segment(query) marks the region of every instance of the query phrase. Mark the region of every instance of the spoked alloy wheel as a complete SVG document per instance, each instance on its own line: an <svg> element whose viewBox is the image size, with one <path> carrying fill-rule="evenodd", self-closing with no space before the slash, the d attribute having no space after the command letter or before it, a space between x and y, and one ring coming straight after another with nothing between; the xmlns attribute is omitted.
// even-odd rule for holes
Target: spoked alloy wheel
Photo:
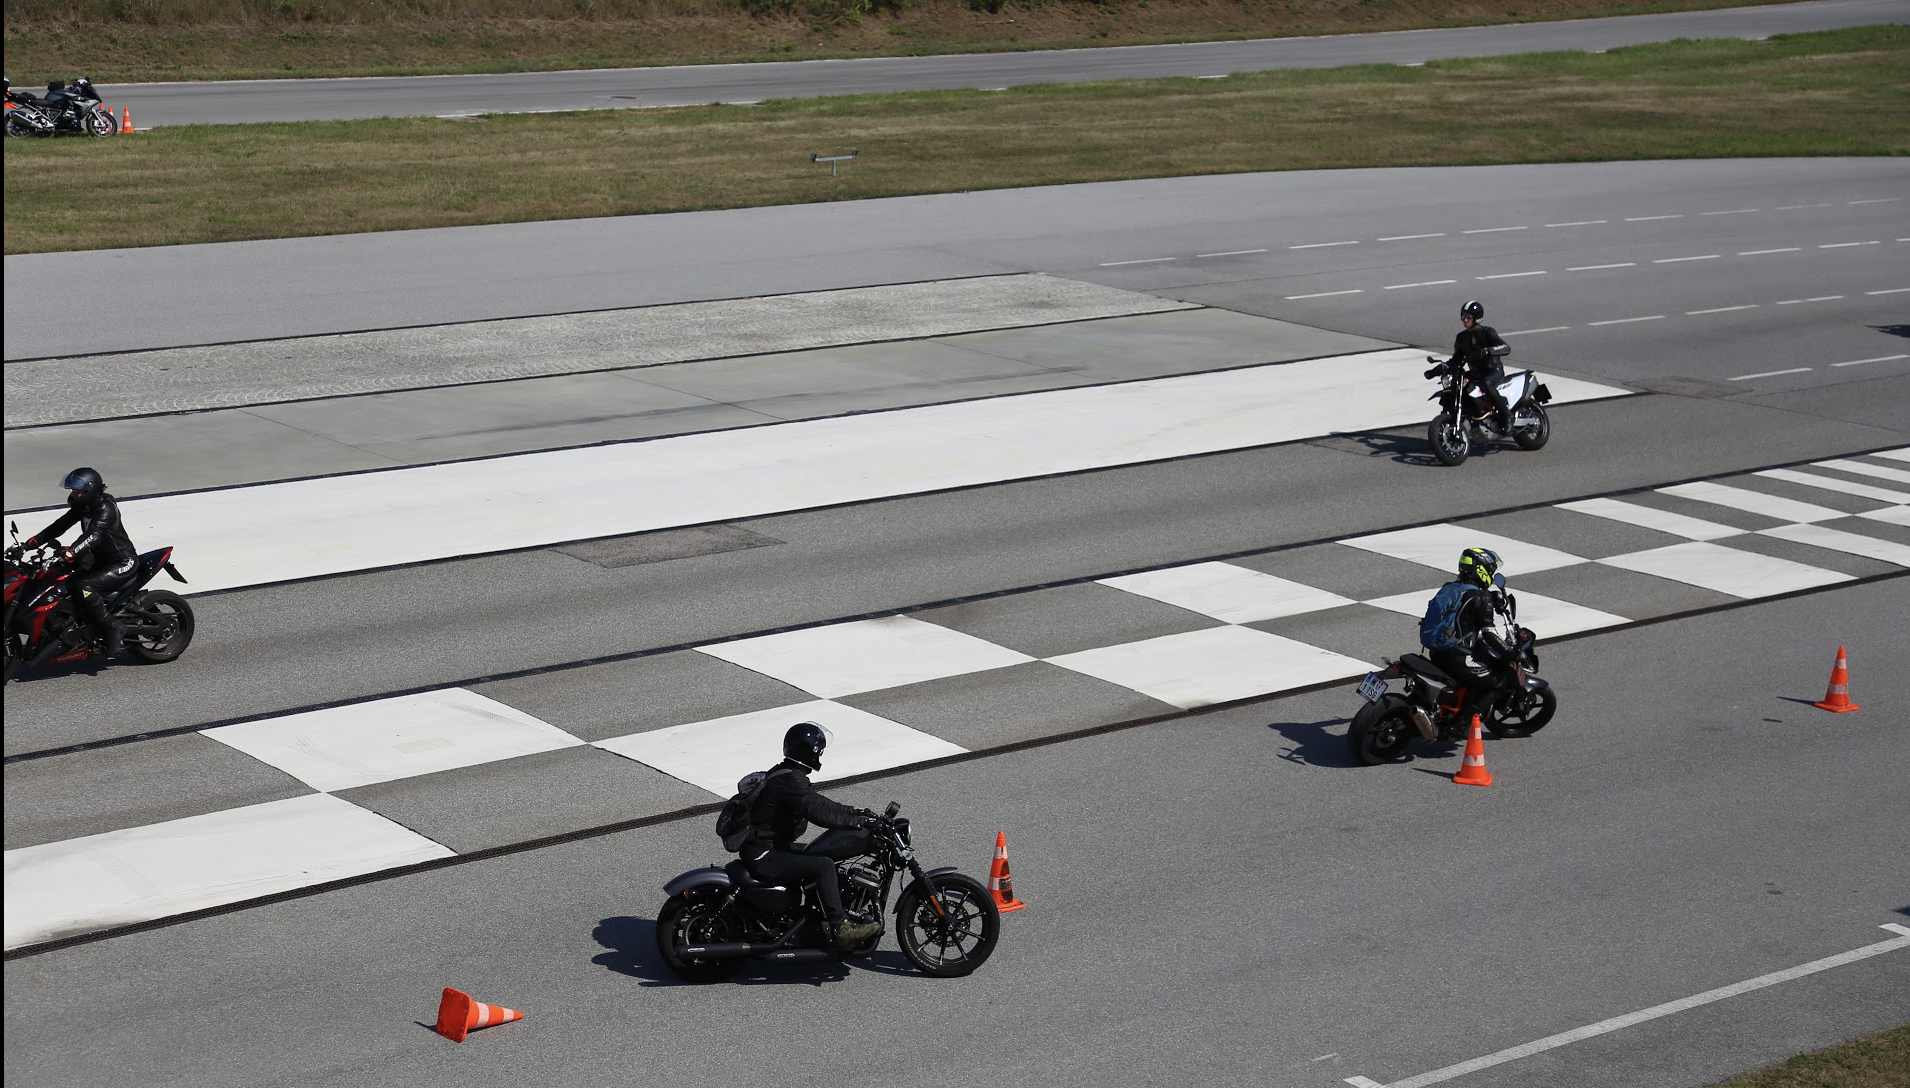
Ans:
<svg viewBox="0 0 1910 1088"><path fill-rule="evenodd" d="M110 111L102 107L94 111L86 117L84 122L85 130L90 136L112 136L118 134L118 123Z"/></svg>
<svg viewBox="0 0 1910 1088"><path fill-rule="evenodd" d="M898 904L898 941L904 954L914 966L928 976L941 978L965 976L981 966L993 951L999 938L1000 913L986 889L973 878L950 872L934 878L937 896L931 901L918 882L905 891Z"/></svg>
<svg viewBox="0 0 1910 1088"><path fill-rule="evenodd" d="M1455 466L1462 464L1469 455L1469 439L1466 426L1456 423L1450 413L1441 413L1428 424L1428 442L1435 457L1444 465Z"/></svg>
<svg viewBox="0 0 1910 1088"><path fill-rule="evenodd" d="M1495 736L1513 738L1530 736L1548 724L1557 709L1557 696L1549 687L1535 692L1515 691L1504 694L1488 712L1486 726Z"/></svg>
<svg viewBox="0 0 1910 1088"><path fill-rule="evenodd" d="M1549 415L1545 411L1544 407L1535 403L1530 406L1530 412L1538 418L1536 423L1515 429L1512 438L1521 450L1533 451L1541 448L1549 441L1550 431Z"/></svg>
<svg viewBox="0 0 1910 1088"><path fill-rule="evenodd" d="M684 958L682 948L741 940L733 925L715 913L718 902L712 897L687 898L679 896L670 899L661 910L655 926L655 939L660 956L671 970L684 980L694 983L712 983L726 978L740 966L741 960L703 961Z"/></svg>
<svg viewBox="0 0 1910 1088"><path fill-rule="evenodd" d="M137 598L125 618L128 623L125 644L135 656L148 663L162 663L174 660L183 653L192 640L195 628L195 620L190 604L177 594L163 590L153 590L142 594Z"/></svg>

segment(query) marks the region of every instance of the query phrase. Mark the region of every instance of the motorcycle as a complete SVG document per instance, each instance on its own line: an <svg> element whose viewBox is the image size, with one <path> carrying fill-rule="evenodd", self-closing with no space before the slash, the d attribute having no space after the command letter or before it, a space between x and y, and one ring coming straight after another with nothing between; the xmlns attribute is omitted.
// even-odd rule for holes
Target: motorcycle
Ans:
<svg viewBox="0 0 1910 1088"><path fill-rule="evenodd" d="M841 949L834 944L813 885L790 886L758 878L740 858L721 867L711 866L685 872L669 882L655 928L658 951L670 970L687 981L706 984L724 979L750 959L773 963L811 963L870 956L880 944L882 932L855 946ZM999 910L984 885L948 866L924 871L915 857L908 818L898 818L899 805L892 801L870 829L871 848L864 854L836 863L843 906L853 921L882 921L895 875L905 868L913 878L895 902L897 939L905 958L925 975L943 978L964 976L982 966L999 939Z"/></svg>
<svg viewBox="0 0 1910 1088"><path fill-rule="evenodd" d="M1372 767L1403 757L1415 739L1427 744L1465 739L1470 725L1467 689L1419 653L1407 653L1364 678L1356 690L1366 702L1354 716L1346 738L1353 757ZM1494 591L1494 613L1501 619L1500 628L1479 631L1469 653L1502 681L1499 690L1481 723L1497 737L1530 737L1550 722L1557 708L1557 697L1547 681L1537 675L1536 634L1516 622L1516 600L1512 594ZM1389 681L1403 681L1401 692L1391 692Z"/></svg>
<svg viewBox="0 0 1910 1088"><path fill-rule="evenodd" d="M69 582L75 572L69 553L52 542L30 549L19 543L17 523L9 526L16 542L4 551L4 682L12 682L21 669L48 663L79 661L102 653L98 635L78 610ZM132 574L105 595L107 610L122 624L125 647L136 657L151 664L174 660L185 651L194 634L194 614L188 601L171 591L145 588L162 569L177 582L187 582L170 560L172 547L139 554Z"/></svg>
<svg viewBox="0 0 1910 1088"><path fill-rule="evenodd" d="M89 79L82 76L69 83L57 80L49 83L45 97L38 97L26 92L13 90L9 79L6 84L6 136L46 136L69 132L95 136L117 135L119 125Z"/></svg>
<svg viewBox="0 0 1910 1088"><path fill-rule="evenodd" d="M1509 426L1501 427L1491 403L1477 387L1468 388L1462 363L1450 363L1430 355L1426 357L1434 367L1426 376L1440 380L1440 388L1427 399L1438 401L1439 413L1428 425L1428 441L1434 455L1443 465L1456 466L1465 462L1475 444L1511 439L1522 450L1533 451L1542 448L1550 438L1550 421L1544 405L1552 399L1549 389L1530 371L1510 372L1497 388L1513 414ZM1498 344L1488 350L1495 358L1510 354L1510 345Z"/></svg>

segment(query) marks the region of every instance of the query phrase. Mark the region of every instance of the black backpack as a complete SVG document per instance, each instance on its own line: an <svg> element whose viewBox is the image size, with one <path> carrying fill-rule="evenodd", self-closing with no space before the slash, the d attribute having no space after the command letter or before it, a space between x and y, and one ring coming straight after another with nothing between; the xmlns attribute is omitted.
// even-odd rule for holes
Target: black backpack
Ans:
<svg viewBox="0 0 1910 1088"><path fill-rule="evenodd" d="M753 808L771 778L779 774L790 773L791 768L779 767L768 771L756 771L744 776L737 784L737 794L726 801L719 812L716 823L716 830L726 850L733 853L740 852L754 835Z"/></svg>

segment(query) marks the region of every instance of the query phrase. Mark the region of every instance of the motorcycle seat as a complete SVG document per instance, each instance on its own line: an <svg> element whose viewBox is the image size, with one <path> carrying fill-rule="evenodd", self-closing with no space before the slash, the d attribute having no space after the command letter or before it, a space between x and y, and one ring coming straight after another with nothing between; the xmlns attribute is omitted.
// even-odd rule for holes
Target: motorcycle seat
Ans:
<svg viewBox="0 0 1910 1088"><path fill-rule="evenodd" d="M1446 687L1454 687L1458 686L1453 679L1422 655L1414 653L1403 654L1398 660L1398 663L1425 678Z"/></svg>
<svg viewBox="0 0 1910 1088"><path fill-rule="evenodd" d="M784 890L784 885L765 880L757 876L749 867L748 863L739 857L725 864L725 871L737 887L761 887L773 890Z"/></svg>

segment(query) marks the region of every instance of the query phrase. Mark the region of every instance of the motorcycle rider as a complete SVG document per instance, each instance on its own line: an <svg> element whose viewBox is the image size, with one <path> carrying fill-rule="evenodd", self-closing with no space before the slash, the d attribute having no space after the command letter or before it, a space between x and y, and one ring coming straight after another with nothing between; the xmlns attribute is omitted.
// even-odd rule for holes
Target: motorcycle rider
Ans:
<svg viewBox="0 0 1910 1088"><path fill-rule="evenodd" d="M1435 376L1441 368L1463 367L1463 376L1468 385L1478 387L1492 406L1501 431L1509 429L1512 417L1509 407L1498 386L1506 379L1500 358L1491 354L1488 349L1505 343L1493 327L1481 323L1484 314L1482 302L1469 299L1461 309L1463 330L1456 335L1452 357L1444 363L1426 372L1428 378Z"/></svg>
<svg viewBox="0 0 1910 1088"><path fill-rule="evenodd" d="M829 734L814 722L801 722L787 729L783 744L784 759L771 772L752 809L754 833L739 852L746 864L761 878L780 882L815 883L829 929L839 947L852 947L879 933L880 921L851 922L842 905L835 862L867 852L870 846L869 829L877 820L875 813L838 804L817 791L807 776L819 770ZM811 822L830 829L805 846L796 842Z"/></svg>
<svg viewBox="0 0 1910 1088"><path fill-rule="evenodd" d="M1490 669L1478 666L1466 651L1493 625L1493 614L1499 606L1497 595L1503 592L1504 581L1498 574L1501 562L1495 551L1483 548L1467 548L1459 558L1456 581L1441 587L1440 594L1455 586L1460 587L1452 621L1453 648L1428 647L1430 661L1457 684L1466 688L1468 693L1467 718L1475 714L1485 716L1501 687Z"/></svg>
<svg viewBox="0 0 1910 1088"><path fill-rule="evenodd" d="M103 657L109 662L123 651L123 631L106 606L105 593L134 572L138 554L124 528L116 500L106 492L102 476L90 467L79 467L66 476L61 485L68 490L68 510L40 533L24 542L29 547L55 543L60 534L78 523L82 531L72 545L63 549L64 557L77 571L72 583L77 595L77 609L101 640Z"/></svg>

